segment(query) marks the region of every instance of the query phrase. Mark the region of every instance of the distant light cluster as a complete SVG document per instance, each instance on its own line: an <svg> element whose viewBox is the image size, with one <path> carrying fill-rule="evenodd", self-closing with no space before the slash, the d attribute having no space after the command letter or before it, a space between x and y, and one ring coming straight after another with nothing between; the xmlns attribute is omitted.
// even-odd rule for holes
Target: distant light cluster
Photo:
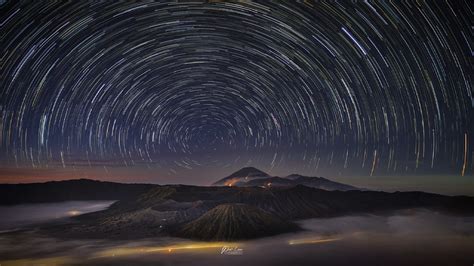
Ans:
<svg viewBox="0 0 474 266"><path fill-rule="evenodd" d="M197 169L202 166L218 167L252 165L274 168L298 168L318 172L333 169L346 174L366 174L449 172L450 174L472 174L474 101L472 85L473 69L472 3L461 1L396 1L388 2L356 1L326 2L322 1L190 2L7 1L0 6L0 153L2 164L42 167L101 164L143 165L165 169L177 174L182 169Z"/></svg>

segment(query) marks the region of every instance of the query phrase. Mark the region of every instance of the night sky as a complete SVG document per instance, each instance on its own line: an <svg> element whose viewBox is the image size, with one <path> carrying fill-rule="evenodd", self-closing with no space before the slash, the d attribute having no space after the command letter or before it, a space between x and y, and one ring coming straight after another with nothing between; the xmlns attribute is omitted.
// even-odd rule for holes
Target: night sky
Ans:
<svg viewBox="0 0 474 266"><path fill-rule="evenodd" d="M473 29L473 4L467 1L322 2L307 1L253 2L197 1L153 3L101 3L81 1L0 1L0 182L19 182L78 178L82 177L132 182L207 184L244 166L255 166L278 176L293 173L341 178L360 177L382 178L389 176L402 184L417 176L436 176L444 182L453 182L463 176L472 180L474 162Z"/></svg>

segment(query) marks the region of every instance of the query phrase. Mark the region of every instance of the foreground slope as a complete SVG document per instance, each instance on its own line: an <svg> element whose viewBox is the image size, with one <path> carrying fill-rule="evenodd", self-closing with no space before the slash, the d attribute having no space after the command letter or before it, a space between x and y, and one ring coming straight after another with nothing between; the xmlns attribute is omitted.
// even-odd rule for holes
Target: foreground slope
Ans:
<svg viewBox="0 0 474 266"><path fill-rule="evenodd" d="M177 232L177 235L183 237L204 240L213 240L222 241L253 238L273 235L296 230L297 226L291 222L285 221L257 207L245 204L233 203L235 204L222 204L210 210L197 219L187 224Z"/></svg>
<svg viewBox="0 0 474 266"><path fill-rule="evenodd" d="M135 198L116 202L107 210L79 216L76 223L61 228L56 226L52 231L63 236L75 237L122 238L139 238L179 234L183 236L204 239L214 239L213 232L217 232L216 238L230 240L237 238L253 238L261 236L253 225L262 219L265 215L250 208L255 208L272 216L267 219L271 225L279 224L272 222L278 219L287 222L298 219L341 216L350 214L397 210L411 208L423 208L465 215L474 215L474 197L452 197L420 192L398 192L392 193L369 191L330 191L303 186L263 188L259 187L205 187L177 185L155 187ZM272 226L272 233L282 233L287 231L284 226ZM249 207L231 207L225 204L244 204ZM204 229L205 224L212 225L210 229ZM222 228L229 225L228 232ZM211 211L217 206L225 206ZM247 235L246 230L253 232ZM219 221L213 224L213 220Z"/></svg>

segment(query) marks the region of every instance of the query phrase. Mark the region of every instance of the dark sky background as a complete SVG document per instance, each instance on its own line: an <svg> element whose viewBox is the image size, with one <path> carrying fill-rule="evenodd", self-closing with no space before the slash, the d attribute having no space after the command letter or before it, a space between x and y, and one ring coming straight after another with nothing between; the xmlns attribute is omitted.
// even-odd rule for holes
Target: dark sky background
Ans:
<svg viewBox="0 0 474 266"><path fill-rule="evenodd" d="M397 1L390 3L354 1L330 2L299 1L257 2L196 1L151 3L118 3L31 1L0 1L0 182L25 182L66 179L83 177L128 182L207 184L244 166L255 166L277 176L295 173L324 176L367 187L373 186L390 189L423 189L448 193L474 193L473 172L474 161L473 32L473 5L468 1Z"/></svg>

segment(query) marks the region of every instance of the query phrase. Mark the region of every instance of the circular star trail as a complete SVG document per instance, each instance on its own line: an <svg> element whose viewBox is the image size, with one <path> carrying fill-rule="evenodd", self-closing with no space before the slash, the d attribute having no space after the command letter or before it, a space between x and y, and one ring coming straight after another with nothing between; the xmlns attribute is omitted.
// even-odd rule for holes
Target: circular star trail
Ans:
<svg viewBox="0 0 474 266"><path fill-rule="evenodd" d="M183 169L253 165L267 169L297 169L321 173L366 174L446 172L465 175L472 173L473 95L472 84L473 72L472 5L467 1L444 1L379 3L358 1L328 2L297 1L267 2L138 2L122 3L98 2L6 1L0 5L0 152L3 164L45 167L56 164L64 166L111 161L124 166L144 165L178 174Z"/></svg>

